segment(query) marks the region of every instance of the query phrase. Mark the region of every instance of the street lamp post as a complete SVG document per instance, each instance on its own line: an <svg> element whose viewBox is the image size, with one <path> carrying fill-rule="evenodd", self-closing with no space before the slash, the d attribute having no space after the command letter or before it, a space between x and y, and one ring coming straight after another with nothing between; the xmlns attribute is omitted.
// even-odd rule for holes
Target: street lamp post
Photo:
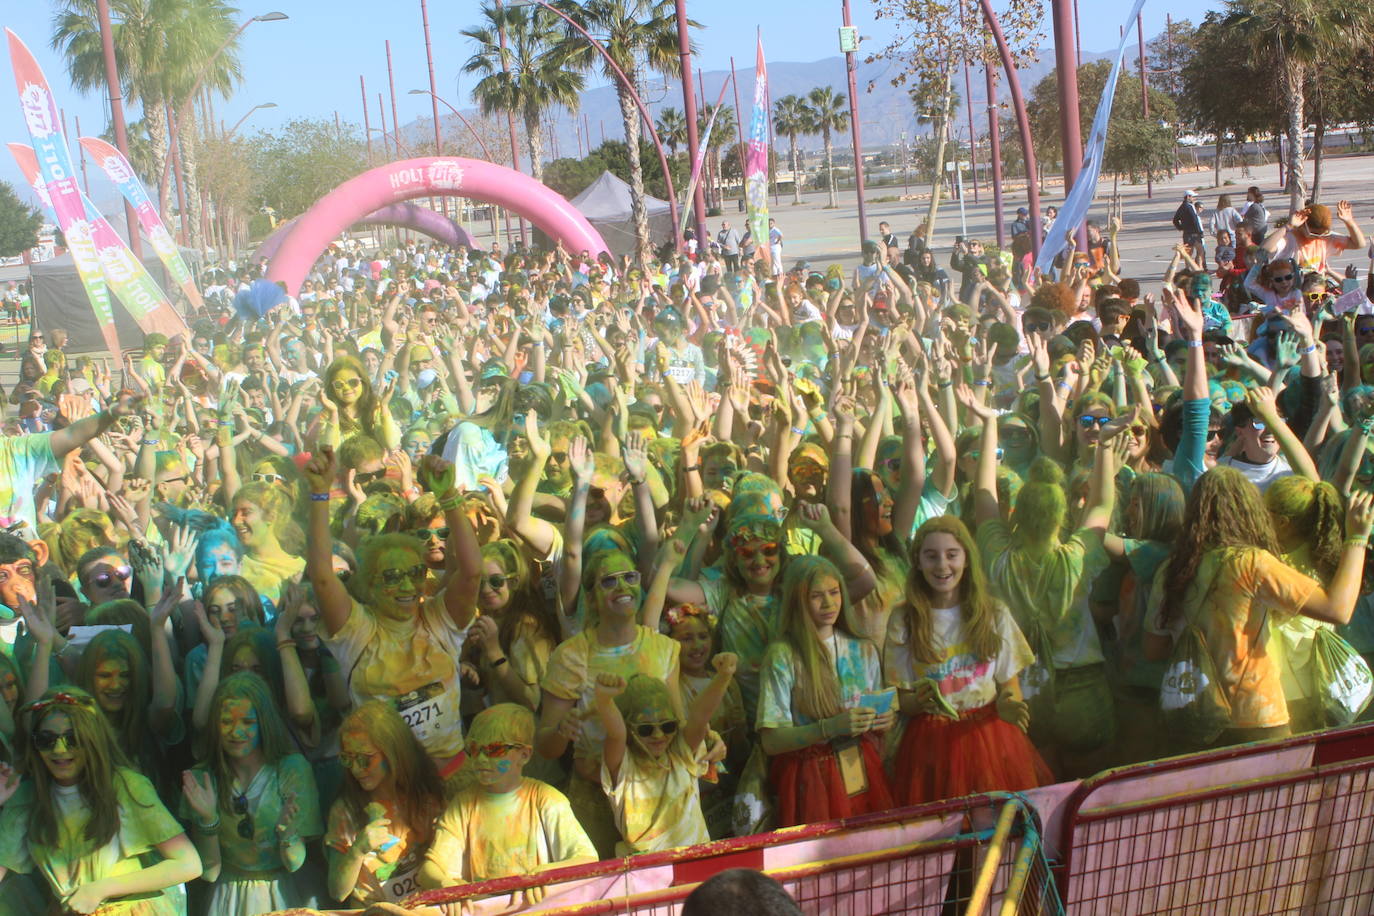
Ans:
<svg viewBox="0 0 1374 916"><path fill-rule="evenodd" d="M689 24L686 8L686 0L675 0L675 12L677 25L682 88L686 123L689 162L695 164L698 155L699 139L697 120L697 110L692 69ZM702 183L698 182L694 188L692 201L694 224L698 237L699 251L704 253L707 247L705 194ZM678 234L678 222L674 217L674 235ZM587 143L590 150L590 135Z"/></svg>
<svg viewBox="0 0 1374 916"><path fill-rule="evenodd" d="M1064 176L1064 191L1066 195L1076 182L1081 171L1082 161L1082 149L1077 72L1078 58L1075 52L1076 38L1074 7L1071 0L1051 0L1056 57L1056 68L1060 105L1061 144ZM1087 250L1086 227L1080 226L1077 233L1077 249L1083 251ZM1033 181L1033 175L1027 179Z"/></svg>
<svg viewBox="0 0 1374 916"><path fill-rule="evenodd" d="M845 53L848 88L850 122L855 166L855 183L861 244L868 240L868 228L866 218L866 208L864 184L862 146L858 110L858 97L856 77L856 48L852 48ZM846 30L853 29L849 0L842 0L842 12L843 24ZM857 46L857 35L853 44Z"/></svg>
<svg viewBox="0 0 1374 916"><path fill-rule="evenodd" d="M413 89L407 94L428 94L433 99L436 113L438 104L442 103L454 114L473 136L488 161L495 161L483 139L464 115L454 106L446 100L438 96L431 90ZM496 209L495 205L489 205L490 209L491 230L494 239L499 237L496 216Z"/></svg>
<svg viewBox="0 0 1374 916"><path fill-rule="evenodd" d="M182 107L193 98L219 56L253 23L260 22L282 21L290 17L284 13L275 11L252 17L241 24L238 28L211 56L202 67L192 88L181 102L171 110L174 118ZM169 180L170 157L164 161L164 167L160 182L160 188L166 188ZM98 0L98 2L104 3L108 0Z"/></svg>
<svg viewBox="0 0 1374 916"><path fill-rule="evenodd" d="M226 140L231 139L237 131L252 114L258 110L274 108L278 107L277 103L273 102L268 102L256 105L248 110L234 125L225 136Z"/></svg>
<svg viewBox="0 0 1374 916"><path fill-rule="evenodd" d="M97 12L107 85L110 99L111 119L113 124L117 148L127 161L129 157L129 152L122 94L114 49L109 0L97 0ZM131 250L141 262L142 251L137 218L134 207L125 200L126 224Z"/></svg>

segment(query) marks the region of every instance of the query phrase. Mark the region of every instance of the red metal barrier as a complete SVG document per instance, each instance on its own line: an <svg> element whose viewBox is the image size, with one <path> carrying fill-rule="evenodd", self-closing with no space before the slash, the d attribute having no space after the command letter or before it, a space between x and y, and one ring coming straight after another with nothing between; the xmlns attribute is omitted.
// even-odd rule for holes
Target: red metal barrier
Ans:
<svg viewBox="0 0 1374 916"><path fill-rule="evenodd" d="M985 871L983 900L1005 906L1008 895L1013 899L1009 913L1062 913L1032 814L1021 798L994 793L651 854L454 887L413 895L404 902L407 907L439 906L449 913L524 912L546 916L588 915L613 913L658 916L677 913L683 900L701 881L729 868L746 867L764 871L781 881L807 914L939 914L949 904L961 912L975 890L976 872ZM997 832L992 823L999 810L1008 805L1015 809L1014 830ZM523 906L522 892L533 887L547 888L551 896L541 905ZM582 891L580 899L568 900L568 891ZM916 837L915 842L897 842L898 837Z"/></svg>
<svg viewBox="0 0 1374 916"><path fill-rule="evenodd" d="M1374 727L1366 725L1176 758L1112 770L1084 781L1067 803L1060 848L1059 885L1069 913L1093 914L1341 914L1364 916L1374 912Z"/></svg>

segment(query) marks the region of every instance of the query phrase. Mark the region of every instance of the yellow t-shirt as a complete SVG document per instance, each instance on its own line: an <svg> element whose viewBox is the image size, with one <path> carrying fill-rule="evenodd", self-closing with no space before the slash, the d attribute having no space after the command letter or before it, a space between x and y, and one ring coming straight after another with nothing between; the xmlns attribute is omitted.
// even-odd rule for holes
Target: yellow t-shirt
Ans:
<svg viewBox="0 0 1374 916"><path fill-rule="evenodd" d="M526 777L513 792L494 796L475 786L459 791L438 821L426 859L444 873L446 886L532 873L543 866L575 859L596 859L596 852L586 833L575 817L567 799L561 792L542 782Z"/></svg>
<svg viewBox="0 0 1374 916"><path fill-rule="evenodd" d="M702 811L698 780L709 769L704 760L692 759L681 747L684 741L678 740L668 747L666 766L638 755L633 746L627 748L617 778L613 780L604 762L601 766L601 784L610 802L617 826L623 838L615 850L618 856L660 851L708 842L710 838Z"/></svg>
<svg viewBox="0 0 1374 916"><path fill-rule="evenodd" d="M677 679L680 645L677 641L639 625L635 639L623 646L603 646L596 642L595 630L585 631L560 644L555 650L545 671L542 688L553 696L575 702L575 714L584 721L574 751L575 758L598 761L589 778L595 783L605 732L592 704L597 674L605 672L627 679L636 674L645 674L673 684Z"/></svg>
<svg viewBox="0 0 1374 916"><path fill-rule="evenodd" d="M457 755L464 746L460 708L459 660L466 633L452 622L440 597L425 598L416 617L402 622L380 616L355 601L343 628L324 639L343 671L355 705L371 699L391 700L431 756L440 761Z"/></svg>

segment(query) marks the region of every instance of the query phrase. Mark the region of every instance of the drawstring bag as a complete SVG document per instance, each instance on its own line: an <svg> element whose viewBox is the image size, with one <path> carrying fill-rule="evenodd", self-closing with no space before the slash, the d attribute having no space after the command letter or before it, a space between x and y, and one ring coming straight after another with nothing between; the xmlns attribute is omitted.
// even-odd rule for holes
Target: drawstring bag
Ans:
<svg viewBox="0 0 1374 916"><path fill-rule="evenodd" d="M776 807L768 777L768 758L761 746L761 742L756 742L740 774L739 782L735 794L731 820L734 835L742 837L771 831L776 823Z"/></svg>
<svg viewBox="0 0 1374 916"><path fill-rule="evenodd" d="M1189 746L1205 746L1215 741L1232 722L1231 705L1219 680L1214 663L1202 631L1190 621L1171 652L1160 689L1160 703L1164 725L1179 743Z"/></svg>
<svg viewBox="0 0 1374 916"><path fill-rule="evenodd" d="M1314 637L1313 658L1316 691L1325 725L1329 727L1345 726L1356 720L1370 703L1374 685L1374 677L1368 663L1347 641L1330 629L1321 627Z"/></svg>

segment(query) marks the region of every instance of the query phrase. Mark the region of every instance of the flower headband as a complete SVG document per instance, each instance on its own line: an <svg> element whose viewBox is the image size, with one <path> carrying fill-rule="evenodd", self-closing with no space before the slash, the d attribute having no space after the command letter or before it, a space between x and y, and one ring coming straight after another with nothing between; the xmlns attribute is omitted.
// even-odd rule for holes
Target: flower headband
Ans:
<svg viewBox="0 0 1374 916"><path fill-rule="evenodd" d="M40 714L53 705L73 706L90 706L94 701L89 697L81 697L65 692L58 692L49 698L36 701L30 704L27 708L33 714Z"/></svg>
<svg viewBox="0 0 1374 916"><path fill-rule="evenodd" d="M667 609L664 613L664 618L670 628L675 627L689 619L702 618L708 618L708 630L709 628L709 613L707 608L701 605L693 603L685 603Z"/></svg>

